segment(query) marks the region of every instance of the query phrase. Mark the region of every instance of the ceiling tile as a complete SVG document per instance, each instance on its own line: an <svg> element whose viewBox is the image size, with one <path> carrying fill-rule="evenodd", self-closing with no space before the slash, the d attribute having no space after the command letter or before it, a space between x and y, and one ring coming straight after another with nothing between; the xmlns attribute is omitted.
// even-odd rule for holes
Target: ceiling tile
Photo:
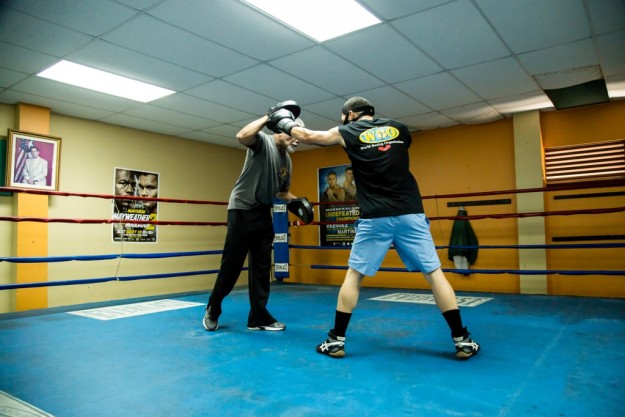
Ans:
<svg viewBox="0 0 625 417"><path fill-rule="evenodd" d="M395 0L391 1L385 0L360 0L367 8L375 14L385 19L390 20L400 17L412 14L438 6L449 1L450 0L421 0L417 1L411 0Z"/></svg>
<svg viewBox="0 0 625 417"><path fill-rule="evenodd" d="M301 105L320 101L333 97L333 94L323 90L271 66L263 64L224 78L224 80L236 85L269 97L276 97L281 101L287 99L294 99Z"/></svg>
<svg viewBox="0 0 625 417"><path fill-rule="evenodd" d="M363 97L370 101L374 107L377 115L384 117L388 117L395 118L430 112L432 110L397 89L387 86L378 88L354 94L354 95Z"/></svg>
<svg viewBox="0 0 625 417"><path fill-rule="evenodd" d="M530 52L518 55L518 57L523 66L533 75L561 71L569 69L594 65L600 63L591 39L583 40Z"/></svg>
<svg viewBox="0 0 625 417"><path fill-rule="evenodd" d="M177 93L151 102L152 105L206 118L211 120L220 121L224 123L229 123L247 119L254 115L218 104L185 94Z"/></svg>
<svg viewBox="0 0 625 417"><path fill-rule="evenodd" d="M77 104L35 95L31 94L18 92L13 90L6 90L0 93L0 102L4 103L15 104L19 102L31 104L48 108L54 113L86 119L97 120L112 115L115 111L99 109L87 106L83 104Z"/></svg>
<svg viewBox="0 0 625 417"><path fill-rule="evenodd" d="M57 62L59 59L51 55L33 51L25 48L0 42L0 65L5 68L30 74L36 73Z"/></svg>
<svg viewBox="0 0 625 417"><path fill-rule="evenodd" d="M216 126L221 123L204 118L154 106L152 105L146 104L124 112L127 113L126 114L144 119L157 121L193 130L200 130Z"/></svg>
<svg viewBox="0 0 625 417"><path fill-rule="evenodd" d="M508 51L475 7L467 0L460 0L414 15L399 19L390 23L437 62L448 69L466 66L499 58L509 55Z"/></svg>
<svg viewBox="0 0 625 417"><path fill-rule="evenodd" d="M590 12L593 30L594 34L603 34L619 30L625 29L625 2L622 0L602 0L600 1L587 1L586 4Z"/></svg>
<svg viewBox="0 0 625 417"><path fill-rule="evenodd" d="M104 39L114 43L181 66L190 69L215 77L227 75L254 65L257 61L235 52L202 38L161 22L147 16L139 16L126 24L103 36Z"/></svg>
<svg viewBox="0 0 625 417"><path fill-rule="evenodd" d="M335 98L321 102L316 103L306 106L302 113L302 116L306 122L306 109L313 113L324 117L328 120L333 121L333 125L335 126L341 122L341 110L343 106L347 100L347 98Z"/></svg>
<svg viewBox="0 0 625 417"><path fill-rule="evenodd" d="M99 36L128 20L137 11L108 0L57 0L51 1L29 0L14 0L9 2L8 6L44 20L51 21L61 26L94 36Z"/></svg>
<svg viewBox="0 0 625 417"><path fill-rule="evenodd" d="M411 131L422 130L428 130L438 128L454 126L460 123L438 112L429 113L397 119L410 128Z"/></svg>
<svg viewBox="0 0 625 417"><path fill-rule="evenodd" d="M212 80L210 76L161 60L129 50L105 41L99 40L91 43L77 52L68 56L67 59L74 62L159 86L177 91L183 91L187 89Z"/></svg>
<svg viewBox="0 0 625 417"><path fill-rule="evenodd" d="M260 115L265 113L267 108L276 102L282 100L282 98L270 97L264 96L221 80L216 80L189 90L186 93L215 103L256 114Z"/></svg>
<svg viewBox="0 0 625 417"><path fill-rule="evenodd" d="M384 25L377 25L367 29L329 41L325 45L330 49L347 60L373 74L387 82L393 83L432 74L440 71L441 67L435 63L391 27Z"/></svg>
<svg viewBox="0 0 625 417"><path fill-rule="evenodd" d="M542 89L557 89L564 88L584 83L602 78L601 68L595 65L548 73L534 75L534 78Z"/></svg>
<svg viewBox="0 0 625 417"><path fill-rule="evenodd" d="M77 49L90 41L92 37L58 26L11 9L4 9L0 15L0 40L12 44L28 48L32 50L60 57L68 53Z"/></svg>
<svg viewBox="0 0 625 417"><path fill-rule="evenodd" d="M300 117L304 122L306 127L312 130L328 130L340 124L340 116L331 119L317 114L310 111L303 111ZM341 115L340 114L340 108L339 106L337 114Z"/></svg>
<svg viewBox="0 0 625 417"><path fill-rule="evenodd" d="M242 129L239 127L227 124L222 124L211 128L203 129L203 131L228 138L232 141L237 143L236 137L237 133Z"/></svg>
<svg viewBox="0 0 625 417"><path fill-rule="evenodd" d="M481 99L465 86L450 74L446 72L440 73L418 79L396 84L396 87L423 103L427 103L430 108L434 110L449 108L480 101Z"/></svg>
<svg viewBox="0 0 625 417"><path fill-rule="evenodd" d="M589 77L605 77L612 99L622 96L625 77L625 2L621 0L357 0L384 21L376 25L319 44L240 0L53 0L0 0L0 103L14 104L18 101L49 107L56 113L96 120L104 117L141 128L145 123L155 132L160 127L181 137L232 145L232 134L277 101L294 98L302 107L302 117L310 128L323 130L339 125L341 105L351 96L362 95L374 101L378 114L399 119L415 131L487 120L497 116L492 108L503 114L551 106L539 86L584 82ZM63 58L169 88L178 93L145 104L65 85L33 76ZM444 111L462 121L453 120L440 112Z"/></svg>
<svg viewBox="0 0 625 417"><path fill-rule="evenodd" d="M158 3L162 2L162 0L115 0L118 2L124 4L133 8L137 10L144 10L149 8L153 6Z"/></svg>
<svg viewBox="0 0 625 417"><path fill-rule="evenodd" d="M439 112L452 119L465 124L472 124L492 122L503 118L503 115L486 102L480 102L457 107L455 108L442 110Z"/></svg>
<svg viewBox="0 0 625 417"><path fill-rule="evenodd" d="M597 46L604 75L609 76L617 75L625 73L625 30L619 31L597 37Z"/></svg>
<svg viewBox="0 0 625 417"><path fill-rule="evenodd" d="M29 75L24 73L4 68L0 68L0 88L6 88L11 86L25 79Z"/></svg>
<svg viewBox="0 0 625 417"><path fill-rule="evenodd" d="M184 128L150 120L143 119L125 114L118 113L101 119L101 122L113 124L136 129L158 133L168 135L178 135L189 131L190 129Z"/></svg>
<svg viewBox="0 0 625 417"><path fill-rule="evenodd" d="M455 76L479 96L484 99L493 99L538 90L539 88L535 81L527 75L517 62L512 57L464 68L453 70L452 73Z"/></svg>
<svg viewBox="0 0 625 417"><path fill-rule="evenodd" d="M272 61L271 64L294 76L302 78L319 87L340 95L349 94L355 91L362 91L383 85L382 81L363 70L319 46Z"/></svg>
<svg viewBox="0 0 625 417"><path fill-rule="evenodd" d="M589 37L591 35L582 0L510 0L506 1L496 0L475 0L478 6L509 48L515 53L520 53L549 47Z"/></svg>
<svg viewBox="0 0 625 417"><path fill-rule="evenodd" d="M224 1L186 0L183 2L172 0L168 0L148 12L164 21L193 32L216 43L255 58L265 61L273 59L313 46L314 42L283 24L269 17L246 4L236 0Z"/></svg>

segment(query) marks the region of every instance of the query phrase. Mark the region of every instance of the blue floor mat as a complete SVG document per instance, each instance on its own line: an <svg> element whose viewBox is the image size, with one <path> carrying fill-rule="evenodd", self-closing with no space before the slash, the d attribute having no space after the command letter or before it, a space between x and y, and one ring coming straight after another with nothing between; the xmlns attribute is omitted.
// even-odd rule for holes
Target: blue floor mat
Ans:
<svg viewBox="0 0 625 417"><path fill-rule="evenodd" d="M347 334L345 359L335 359L316 354L314 346L324 340L333 323L338 287L285 284L273 284L269 307L273 315L288 325L285 332L247 331L248 298L246 289L236 289L224 302L219 331L207 333L201 325L207 294L192 294L170 299L199 304L183 308L102 321L57 310L25 315L0 315L0 390L56 417L257 416L433 416L580 417L621 415L625 406L625 300L593 298L470 293L465 296L493 298L472 308L462 308L463 320L482 347L479 355L467 361L456 361L447 325L435 305L371 300L391 293L430 294L424 291L364 288Z"/></svg>

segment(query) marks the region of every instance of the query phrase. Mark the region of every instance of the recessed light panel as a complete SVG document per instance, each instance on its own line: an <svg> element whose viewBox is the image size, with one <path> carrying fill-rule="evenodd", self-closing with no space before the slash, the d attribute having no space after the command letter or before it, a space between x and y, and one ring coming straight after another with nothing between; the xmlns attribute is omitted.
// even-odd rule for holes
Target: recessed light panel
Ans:
<svg viewBox="0 0 625 417"><path fill-rule="evenodd" d="M355 1L349 0L244 0L249 4L310 37L321 42L379 23L381 21Z"/></svg>
<svg viewBox="0 0 625 417"><path fill-rule="evenodd" d="M146 103L171 94L175 93L175 91L170 90L96 69L63 60L38 74L38 76L83 88Z"/></svg>

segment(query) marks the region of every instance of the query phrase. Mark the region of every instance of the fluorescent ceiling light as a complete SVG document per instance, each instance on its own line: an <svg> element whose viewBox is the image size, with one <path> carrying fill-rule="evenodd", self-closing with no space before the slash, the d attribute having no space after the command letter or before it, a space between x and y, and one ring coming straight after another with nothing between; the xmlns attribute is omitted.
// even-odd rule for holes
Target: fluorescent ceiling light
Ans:
<svg viewBox="0 0 625 417"><path fill-rule="evenodd" d="M112 95L146 103L165 96L175 93L174 91L159 87L113 74L67 61L63 60L38 74L38 76L68 84Z"/></svg>
<svg viewBox="0 0 625 417"><path fill-rule="evenodd" d="M319 42L321 42L379 23L380 20L354 0L244 0L248 3Z"/></svg>

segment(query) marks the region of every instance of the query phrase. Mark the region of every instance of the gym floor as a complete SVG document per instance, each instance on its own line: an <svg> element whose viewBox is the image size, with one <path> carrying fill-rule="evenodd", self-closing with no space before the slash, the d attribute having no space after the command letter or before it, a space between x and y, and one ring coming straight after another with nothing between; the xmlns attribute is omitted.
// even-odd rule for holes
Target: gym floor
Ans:
<svg viewBox="0 0 625 417"><path fill-rule="evenodd" d="M207 333L201 325L207 294L185 294L161 300L154 298L25 313L0 314L0 416L110 417L205 416L421 416L593 417L622 415L625 404L625 299L459 293L470 306L462 307L463 320L482 347L479 355L467 361L456 360L448 328L436 307L427 303L429 291L364 288L347 334L346 357L338 360L317 354L314 349L332 327L338 287L275 283L272 288L269 310L288 326L285 332L248 331L245 327L248 309L247 289L237 288L224 302L219 330Z"/></svg>

